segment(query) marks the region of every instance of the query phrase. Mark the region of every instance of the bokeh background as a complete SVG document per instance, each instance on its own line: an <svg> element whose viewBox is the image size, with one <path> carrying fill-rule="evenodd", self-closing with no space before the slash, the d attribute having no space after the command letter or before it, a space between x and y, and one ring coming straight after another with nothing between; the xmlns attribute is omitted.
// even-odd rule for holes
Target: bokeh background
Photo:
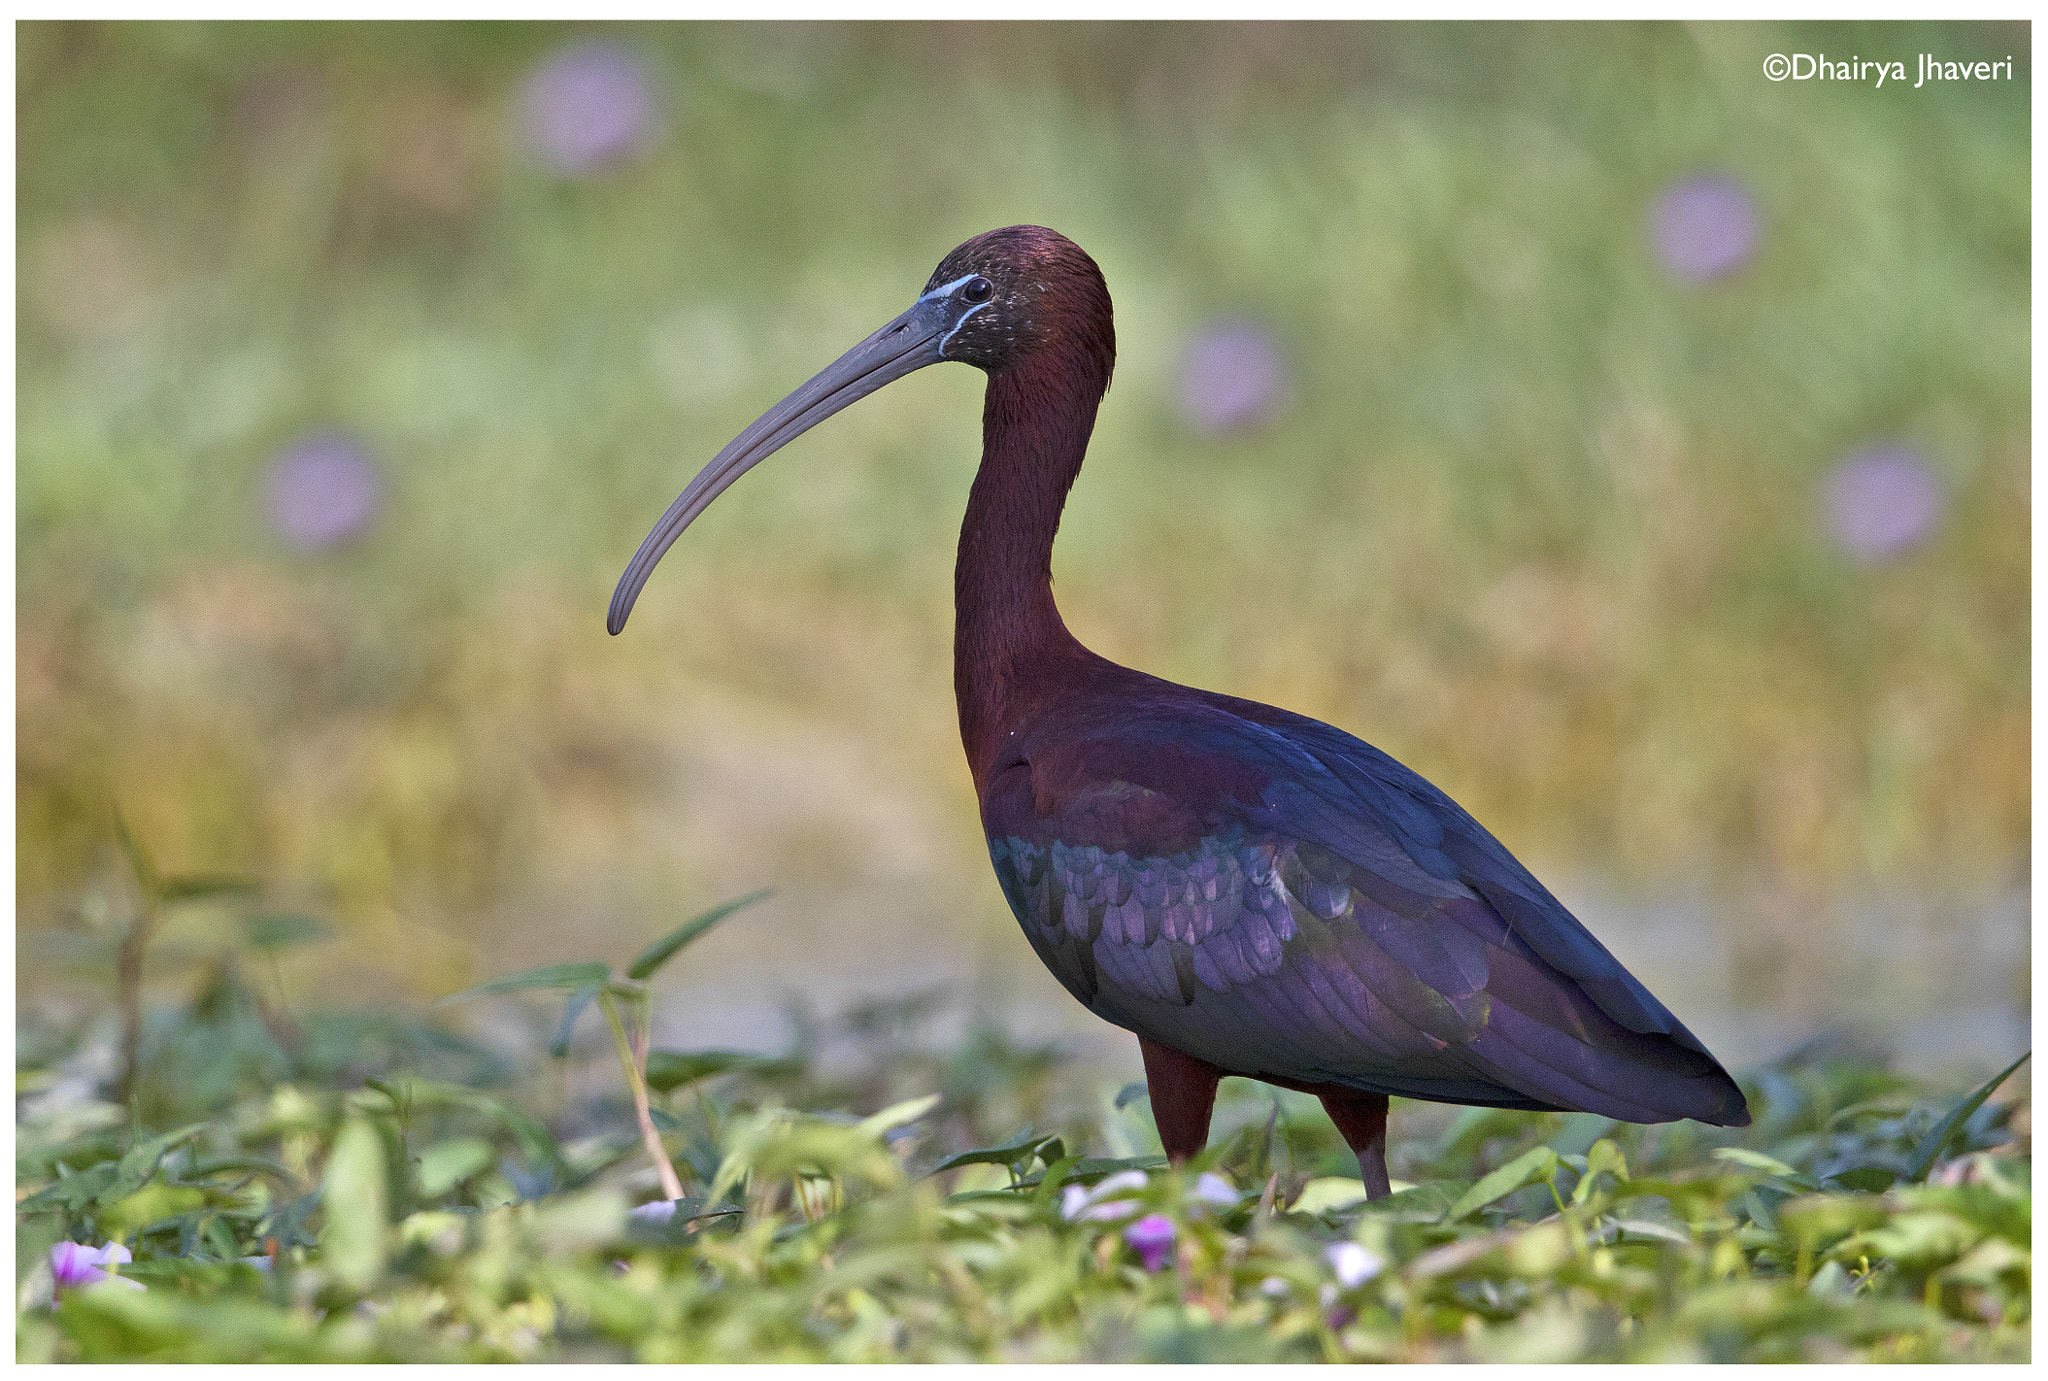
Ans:
<svg viewBox="0 0 2048 1381"><path fill-rule="evenodd" d="M1988 1073L2028 1044L2029 31L2026 25L42 25L18 28L18 996L24 1025L107 1022L113 951L135 896L114 832L117 810L168 873L244 875L332 936L277 955L276 989L296 1012L376 1002L398 1009L529 964L630 955L695 909L767 885L778 894L701 942L658 990L657 1044L778 1049L807 1012L938 990L956 1023L1000 1020L1132 1073L1133 1044L1078 1009L1032 959L990 874L950 702L950 559L979 440L979 375L930 369L841 415L738 486L669 554L622 638L603 632L607 596L634 545L688 477L750 418L906 303L955 242L1008 222L1053 225L1095 255L1115 294L1121 362L1054 557L1062 610L1084 642L1130 666L1330 719L1422 770L1490 826L1733 1066L1841 1024L1921 1070ZM1913 58L2015 59L2015 81L1945 87L1764 79L1771 52ZM170 1009L204 994L236 911L180 909L150 952L150 1000Z"/></svg>

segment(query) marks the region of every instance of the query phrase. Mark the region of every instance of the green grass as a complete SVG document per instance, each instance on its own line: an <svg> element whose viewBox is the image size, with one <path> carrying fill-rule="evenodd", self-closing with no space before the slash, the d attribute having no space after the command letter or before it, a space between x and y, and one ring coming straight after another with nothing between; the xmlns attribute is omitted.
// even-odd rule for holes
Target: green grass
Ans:
<svg viewBox="0 0 2048 1381"><path fill-rule="evenodd" d="M222 957L217 981L192 1008L157 1014L133 1120L93 1079L97 1020L25 1030L17 1074L17 1357L37 1361L639 1360L650 1361L2026 1360L2030 1349L2030 1172L2022 1102L1938 1097L1823 1041L1744 1076L1756 1122L1740 1133L1685 1123L1645 1129L1597 1117L1395 1105L1392 1199L1361 1206L1354 1164L1310 1099L1230 1080L1210 1151L1184 1172L1166 1170L1135 1088L1061 1107L1079 1090L1057 1054L983 1027L964 1041L933 1038L931 1002L852 1012L775 1060L706 1052L653 1052L654 1116L687 1195L667 1222L628 1216L653 1179L623 1098L590 1088L569 1104L548 1096L566 1071L540 1054L553 1011L508 1058L404 1013L340 1009L300 1022L260 991L250 951ZM48 1250L60 1240L127 1245L140 1291L110 1283L53 1291ZM1143 1213L1168 1219L1175 1240L1153 1270L1122 1234ZM818 1040L836 1032L842 1047L827 1067Z"/></svg>

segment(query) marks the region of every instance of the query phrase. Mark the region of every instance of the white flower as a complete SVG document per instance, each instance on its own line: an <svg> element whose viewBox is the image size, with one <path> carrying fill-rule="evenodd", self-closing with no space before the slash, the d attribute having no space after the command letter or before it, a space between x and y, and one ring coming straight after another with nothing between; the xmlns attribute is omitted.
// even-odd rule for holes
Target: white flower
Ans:
<svg viewBox="0 0 2048 1381"><path fill-rule="evenodd" d="M1348 1241L1334 1244L1326 1249L1324 1255L1344 1288L1352 1289L1375 1277L1385 1266L1384 1258L1359 1243Z"/></svg>
<svg viewBox="0 0 2048 1381"><path fill-rule="evenodd" d="M1089 1190L1078 1184L1070 1184L1062 1191L1061 1216L1067 1221L1097 1220L1114 1221L1138 1212L1142 1205L1135 1200L1111 1198L1127 1190L1142 1190L1149 1182L1143 1171L1129 1170L1110 1176Z"/></svg>
<svg viewBox="0 0 2048 1381"><path fill-rule="evenodd" d="M631 1219L657 1224L669 1221L674 1215L679 1201L671 1200L660 1200L650 1202L630 1210L627 1216Z"/></svg>
<svg viewBox="0 0 2048 1381"><path fill-rule="evenodd" d="M1234 1207L1242 1197L1226 1178L1214 1172L1204 1172L1199 1177L1189 1196L1199 1201L1223 1207Z"/></svg>
<svg viewBox="0 0 2048 1381"><path fill-rule="evenodd" d="M1286 1280L1278 1276L1268 1276L1263 1279L1259 1287L1261 1292L1270 1297L1277 1298L1284 1297L1291 1293L1291 1287Z"/></svg>

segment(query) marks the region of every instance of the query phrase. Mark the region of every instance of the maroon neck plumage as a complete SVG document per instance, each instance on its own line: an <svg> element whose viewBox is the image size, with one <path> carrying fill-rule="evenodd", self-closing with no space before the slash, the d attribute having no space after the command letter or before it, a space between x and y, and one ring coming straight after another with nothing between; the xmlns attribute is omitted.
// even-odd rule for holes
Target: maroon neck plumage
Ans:
<svg viewBox="0 0 2048 1381"><path fill-rule="evenodd" d="M1052 598L1050 556L1066 495L1080 469L1101 399L1108 386L1115 353L1108 298L1092 260L1085 265L1094 282L1074 282L1075 292L1048 292L1032 345L989 377L984 413L984 451L963 521L956 570L955 686L963 741L978 792L1001 763L1009 737L1080 664L1094 659L1067 630Z"/></svg>

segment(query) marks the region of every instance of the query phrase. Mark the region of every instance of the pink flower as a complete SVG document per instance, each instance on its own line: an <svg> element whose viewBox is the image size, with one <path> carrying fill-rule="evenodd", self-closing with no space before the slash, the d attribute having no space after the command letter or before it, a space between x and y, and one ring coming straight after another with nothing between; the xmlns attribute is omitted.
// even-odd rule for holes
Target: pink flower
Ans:
<svg viewBox="0 0 2048 1381"><path fill-rule="evenodd" d="M132 1261L132 1255L127 1248L117 1243L108 1243L96 1249L77 1243L66 1241L55 1244L49 1252L54 1280L58 1291L111 1280L136 1289L146 1289L142 1282L123 1278L99 1267Z"/></svg>
<svg viewBox="0 0 2048 1381"><path fill-rule="evenodd" d="M1149 1272L1158 1271L1170 1255L1176 1236L1176 1229L1172 1220L1161 1214L1152 1214L1139 1219L1124 1230L1124 1239L1139 1255L1144 1268Z"/></svg>

